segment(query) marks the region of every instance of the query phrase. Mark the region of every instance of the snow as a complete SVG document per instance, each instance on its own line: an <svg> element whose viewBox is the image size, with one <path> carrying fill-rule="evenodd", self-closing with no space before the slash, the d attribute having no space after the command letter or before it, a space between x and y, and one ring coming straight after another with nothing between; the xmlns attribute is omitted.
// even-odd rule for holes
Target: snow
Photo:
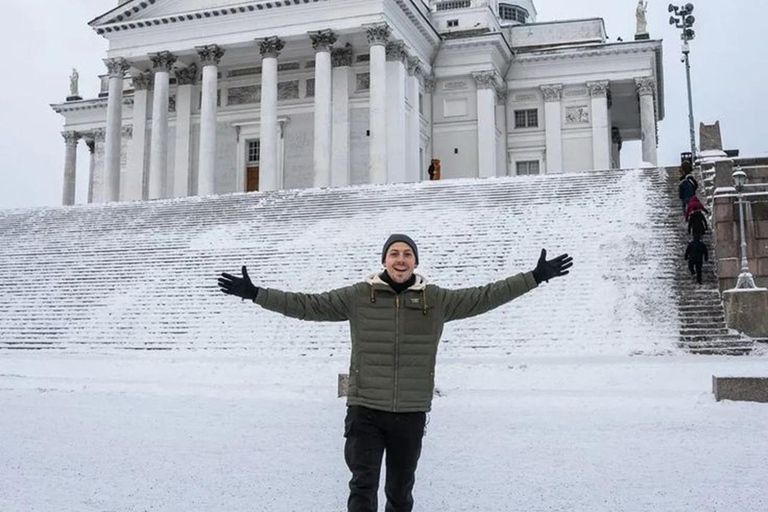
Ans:
<svg viewBox="0 0 768 512"><path fill-rule="evenodd" d="M241 512L336 511L345 508L348 473L342 456L344 403L335 396L336 373L345 369L346 361L322 356L261 358L250 352L194 352L97 354L0 352L0 473L0 510L31 512L134 511ZM767 510L768 404L713 401L711 376L766 376L766 360L759 357L561 357L458 358L438 364L437 396L431 413L417 477L415 511L603 511L607 512L688 511L741 512Z"/></svg>

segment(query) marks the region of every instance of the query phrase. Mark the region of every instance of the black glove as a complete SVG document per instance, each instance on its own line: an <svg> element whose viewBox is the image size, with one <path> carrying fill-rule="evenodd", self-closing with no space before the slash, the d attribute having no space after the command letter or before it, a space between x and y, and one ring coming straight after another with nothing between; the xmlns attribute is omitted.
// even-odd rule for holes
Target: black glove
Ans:
<svg viewBox="0 0 768 512"><path fill-rule="evenodd" d="M247 271L246 266L242 266L242 279L226 273L222 273L218 279L218 283L221 291L226 294L234 295L239 297L253 301L256 297L259 291L258 287L254 286L249 277Z"/></svg>
<svg viewBox="0 0 768 512"><path fill-rule="evenodd" d="M547 282L553 278L563 276L569 273L568 269L573 265L573 258L565 254L561 255L554 259L550 260L546 260L546 250L543 248L536 267L533 271L533 275L538 285L543 281Z"/></svg>

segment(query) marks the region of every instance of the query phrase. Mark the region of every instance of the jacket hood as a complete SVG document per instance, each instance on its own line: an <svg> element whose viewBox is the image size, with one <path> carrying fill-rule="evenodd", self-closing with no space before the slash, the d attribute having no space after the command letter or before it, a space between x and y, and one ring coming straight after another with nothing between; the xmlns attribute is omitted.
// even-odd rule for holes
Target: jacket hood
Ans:
<svg viewBox="0 0 768 512"><path fill-rule="evenodd" d="M381 279L380 274L382 272L377 272L368 276L365 280L368 284L374 287L382 287L391 288L388 283ZM408 288L407 290L421 291L425 289L427 284L426 279L422 276L418 274L414 273L415 278L415 283Z"/></svg>

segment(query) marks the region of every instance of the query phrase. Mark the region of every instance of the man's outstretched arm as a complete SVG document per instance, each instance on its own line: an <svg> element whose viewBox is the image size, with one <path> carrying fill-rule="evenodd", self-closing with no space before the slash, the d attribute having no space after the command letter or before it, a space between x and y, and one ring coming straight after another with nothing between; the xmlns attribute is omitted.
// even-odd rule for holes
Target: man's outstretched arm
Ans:
<svg viewBox="0 0 768 512"><path fill-rule="evenodd" d="M445 321L449 321L466 318L484 313L502 305L520 296L538 286L542 282L547 282L551 279L567 275L573 264L573 258L566 253L551 260L546 260L546 250L542 249L541 255L536 267L533 271L516 275L484 286L455 290L440 290Z"/></svg>
<svg viewBox="0 0 768 512"><path fill-rule="evenodd" d="M352 286L317 294L296 293L257 287L251 282L247 272L247 268L243 265L242 270L243 277L241 278L223 272L219 277L218 282L220 289L223 293L250 300L266 309L297 319L313 321L342 321L349 320L352 291Z"/></svg>

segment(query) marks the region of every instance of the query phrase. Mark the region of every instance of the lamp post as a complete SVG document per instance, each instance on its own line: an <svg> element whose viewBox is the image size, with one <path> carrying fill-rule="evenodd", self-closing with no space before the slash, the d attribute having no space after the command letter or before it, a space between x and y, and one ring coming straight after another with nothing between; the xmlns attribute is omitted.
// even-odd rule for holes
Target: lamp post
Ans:
<svg viewBox="0 0 768 512"><path fill-rule="evenodd" d="M688 42L695 38L695 32L692 28L695 22L695 18L692 14L694 7L693 3L688 3L681 7L670 4L668 9L670 13L675 13L670 16L669 23L682 30L681 36L683 57L682 60L685 63L686 69L689 115L689 120L690 142L692 158L695 160L696 154L696 145L694 123L690 68L690 63L689 58L690 48Z"/></svg>
<svg viewBox="0 0 768 512"><path fill-rule="evenodd" d="M739 205L739 215L741 246L741 271L738 277L735 289L754 289L756 286L753 277L748 268L747 251L745 232L744 210L743 201L743 189L747 182L747 177L746 173L742 171L738 166L737 169L732 175L734 185L738 195Z"/></svg>

